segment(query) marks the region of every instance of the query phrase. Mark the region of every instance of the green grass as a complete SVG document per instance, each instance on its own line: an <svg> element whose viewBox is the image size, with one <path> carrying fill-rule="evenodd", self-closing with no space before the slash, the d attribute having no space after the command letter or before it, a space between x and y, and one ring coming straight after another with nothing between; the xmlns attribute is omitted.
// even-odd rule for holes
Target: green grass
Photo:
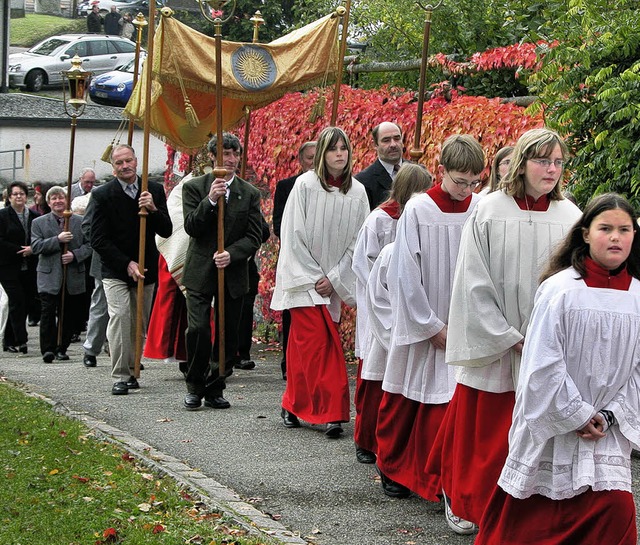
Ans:
<svg viewBox="0 0 640 545"><path fill-rule="evenodd" d="M155 475L132 456L111 443L98 440L79 422L55 413L47 403L24 394L6 384L0 384L0 504L0 543L16 545L40 545L44 543L78 545L98 545L116 543L131 545L172 545L188 543L211 544L257 545L266 542L246 537L247 531L233 526L217 513L209 511L169 478Z"/></svg>
<svg viewBox="0 0 640 545"><path fill-rule="evenodd" d="M31 47L47 37L58 34L69 33L86 33L87 29L86 24L86 19L82 18L78 19L72 19L56 16L36 14L26 14L25 18L15 18L10 20L10 45L21 47Z"/></svg>

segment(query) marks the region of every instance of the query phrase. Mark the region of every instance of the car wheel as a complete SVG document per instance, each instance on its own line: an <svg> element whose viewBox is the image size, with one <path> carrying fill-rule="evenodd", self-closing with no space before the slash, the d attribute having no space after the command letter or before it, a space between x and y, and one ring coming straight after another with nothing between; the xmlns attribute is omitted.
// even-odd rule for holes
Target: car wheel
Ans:
<svg viewBox="0 0 640 545"><path fill-rule="evenodd" d="M28 73L25 79L26 89L32 92L39 92L45 84L46 80L46 75L44 71L37 69Z"/></svg>

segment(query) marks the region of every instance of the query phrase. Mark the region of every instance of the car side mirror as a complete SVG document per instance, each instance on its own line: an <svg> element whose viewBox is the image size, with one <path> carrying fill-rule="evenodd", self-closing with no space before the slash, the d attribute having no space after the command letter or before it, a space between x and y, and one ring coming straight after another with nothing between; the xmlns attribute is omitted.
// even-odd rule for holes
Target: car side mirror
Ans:
<svg viewBox="0 0 640 545"><path fill-rule="evenodd" d="M65 61L71 58L71 56L67 54L62 54L60 58L61 61Z"/></svg>

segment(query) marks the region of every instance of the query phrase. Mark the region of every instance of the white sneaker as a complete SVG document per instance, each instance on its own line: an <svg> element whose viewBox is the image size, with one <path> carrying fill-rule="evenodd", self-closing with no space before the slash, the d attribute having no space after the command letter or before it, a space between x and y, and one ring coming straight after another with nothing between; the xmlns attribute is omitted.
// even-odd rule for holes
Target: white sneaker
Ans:
<svg viewBox="0 0 640 545"><path fill-rule="evenodd" d="M447 523L451 530L460 535L469 535L478 531L478 526L474 523L461 518L455 515L451 509L450 502L443 489L442 493L445 506L445 518Z"/></svg>

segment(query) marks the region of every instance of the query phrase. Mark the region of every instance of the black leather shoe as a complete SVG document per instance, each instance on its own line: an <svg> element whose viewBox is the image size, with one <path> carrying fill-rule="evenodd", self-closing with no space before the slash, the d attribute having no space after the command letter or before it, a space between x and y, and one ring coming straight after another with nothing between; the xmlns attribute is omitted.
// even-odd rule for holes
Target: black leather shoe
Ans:
<svg viewBox="0 0 640 545"><path fill-rule="evenodd" d="M381 479L381 484L384 492L386 496L397 498L407 498L411 493L409 489L402 485L394 481L386 476L382 473L376 464L376 469Z"/></svg>
<svg viewBox="0 0 640 545"><path fill-rule="evenodd" d="M55 358L55 354L52 352L45 352L45 353L43 356L43 361L46 363L51 363L53 362Z"/></svg>
<svg viewBox="0 0 640 545"><path fill-rule="evenodd" d="M115 383L114 384L112 388L112 394L115 395L124 395L128 394L129 387L128 389L127 384L128 383L120 381Z"/></svg>
<svg viewBox="0 0 640 545"><path fill-rule="evenodd" d="M90 354L85 354L83 359L83 363L85 367L96 367L97 363L97 361L96 356L88 355Z"/></svg>
<svg viewBox="0 0 640 545"><path fill-rule="evenodd" d="M5 346L5 351L12 353L18 353L18 348L14 346L7 346L6 348Z"/></svg>
<svg viewBox="0 0 640 545"><path fill-rule="evenodd" d="M69 356L66 353L62 352L57 352L55 355L55 359L61 361L67 361L69 360Z"/></svg>
<svg viewBox="0 0 640 545"><path fill-rule="evenodd" d="M338 438L343 432L343 428L339 422L331 422L326 425L326 429L325 434L328 438Z"/></svg>
<svg viewBox="0 0 640 545"><path fill-rule="evenodd" d="M28 352L28 348L26 344L21 344L18 349L20 353L25 354L29 353Z"/></svg>
<svg viewBox="0 0 640 545"><path fill-rule="evenodd" d="M135 376L130 376L127 382L126 383L128 389L138 389L141 387L140 386Z"/></svg>
<svg viewBox="0 0 640 545"><path fill-rule="evenodd" d="M37 326L39 322L34 320L29 320L28 322L28 326L30 327L34 327Z"/></svg>
<svg viewBox="0 0 640 545"><path fill-rule="evenodd" d="M80 335L76 333L71 336L70 341L72 343L76 343L81 341Z"/></svg>
<svg viewBox="0 0 640 545"><path fill-rule="evenodd" d="M184 407L188 410L196 410L200 409L201 405L201 399L199 395L192 393L187 393L184 399Z"/></svg>
<svg viewBox="0 0 640 545"><path fill-rule="evenodd" d="M141 362L139 368L141 371L145 369L143 364Z"/></svg>
<svg viewBox="0 0 640 545"><path fill-rule="evenodd" d="M368 464L372 464L376 462L376 456L373 452L358 446L356 446L356 458L359 463Z"/></svg>
<svg viewBox="0 0 640 545"><path fill-rule="evenodd" d="M230 404L228 400L226 400L221 394L220 396L209 398L205 398L204 403L205 407L208 407L216 409L225 409L230 408Z"/></svg>
<svg viewBox="0 0 640 545"><path fill-rule="evenodd" d="M252 360L238 360L234 365L235 368L242 370L249 370L254 369L256 365L254 361Z"/></svg>
<svg viewBox="0 0 640 545"><path fill-rule="evenodd" d="M296 428L300 427L300 423L298 418L295 414L291 413L283 408L281 412L281 416L283 420L283 425L287 428Z"/></svg>

